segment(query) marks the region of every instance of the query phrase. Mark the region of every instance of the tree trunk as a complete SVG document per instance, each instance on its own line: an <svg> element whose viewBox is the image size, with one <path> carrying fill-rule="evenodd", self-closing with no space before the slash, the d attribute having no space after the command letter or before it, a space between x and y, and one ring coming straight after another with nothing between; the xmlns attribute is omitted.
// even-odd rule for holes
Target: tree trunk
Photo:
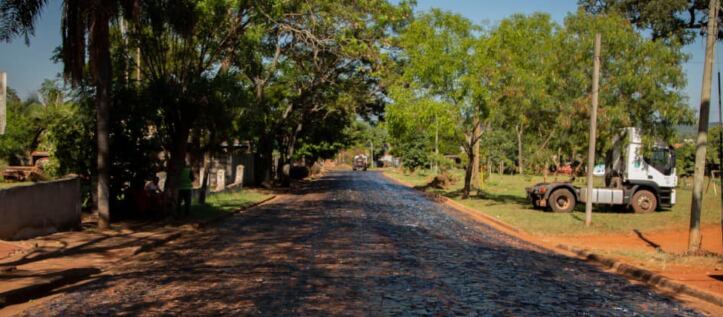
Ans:
<svg viewBox="0 0 723 317"><path fill-rule="evenodd" d="M439 139L439 130L438 117L436 113L435 114L435 130L434 151L435 155L434 168L434 174L437 175L439 174L439 149L438 145Z"/></svg>
<svg viewBox="0 0 723 317"><path fill-rule="evenodd" d="M303 127L303 123L298 123L292 135L286 140L282 159L279 161L277 173L277 177L281 183L282 186L290 186L290 176L289 172L293 162L292 161L295 152L296 146L296 142L301 131ZM283 167L287 165L289 166L289 170L285 171Z"/></svg>
<svg viewBox="0 0 723 317"><path fill-rule="evenodd" d="M472 168L471 182L474 189L479 189L480 183L480 165L479 152L480 148L481 124L479 118L477 118L474 123L473 136L473 156L474 158Z"/></svg>
<svg viewBox="0 0 723 317"><path fill-rule="evenodd" d="M208 190L209 180L208 180L210 173L209 169L211 165L210 164L213 158L209 153L205 153L203 161L203 173L201 182L200 187L199 200L199 204L206 204L206 198Z"/></svg>
<svg viewBox="0 0 723 317"><path fill-rule="evenodd" d="M260 137L257 146L254 165L255 169L254 178L257 186L267 186L271 183L272 179L271 171L273 162L273 141L267 134Z"/></svg>
<svg viewBox="0 0 723 317"><path fill-rule="evenodd" d="M281 142L282 146L280 148L280 155L276 165L276 179L279 185L283 187L287 187L290 186L290 167L291 167L290 163L289 147L284 145L286 142ZM289 168L288 170L284 167L288 164Z"/></svg>
<svg viewBox="0 0 723 317"><path fill-rule="evenodd" d="M474 160L475 162L473 146L470 143L468 146L469 147L467 151L468 155L468 162L465 170L465 174L463 191L462 198L465 199L469 198L469 195L471 190L471 186Z"/></svg>
<svg viewBox="0 0 723 317"><path fill-rule="evenodd" d="M90 63L96 94L95 104L96 108L97 163L98 180L97 184L98 210L99 221L98 226L101 230L109 227L110 223L109 160L110 153L109 136L109 129L112 76L112 69L110 53L109 26L110 17L108 10L95 10L91 27L90 42Z"/></svg>
<svg viewBox="0 0 723 317"><path fill-rule="evenodd" d="M186 156L188 148L188 143L189 129L187 128L181 127L173 137L173 144L171 149L170 158L167 165L166 174L166 179L164 191L164 200L165 212L168 214L176 214L179 194L180 174L186 163Z"/></svg>
<svg viewBox="0 0 723 317"><path fill-rule="evenodd" d="M711 91L713 61L715 57L715 43L718 32L717 21L718 5L718 0L710 0L709 5L709 18L707 28L707 38L702 88L701 91L701 100L699 116L699 123L695 161L694 176L694 183L691 208L688 251L690 253L695 253L699 251L701 242L700 223L703 193L703 188L706 158L707 135L709 120L709 111Z"/></svg>
<svg viewBox="0 0 723 317"><path fill-rule="evenodd" d="M522 139L522 135L523 131L521 126L516 124L515 129L517 139L518 159L518 173L523 175L524 171L523 154Z"/></svg>

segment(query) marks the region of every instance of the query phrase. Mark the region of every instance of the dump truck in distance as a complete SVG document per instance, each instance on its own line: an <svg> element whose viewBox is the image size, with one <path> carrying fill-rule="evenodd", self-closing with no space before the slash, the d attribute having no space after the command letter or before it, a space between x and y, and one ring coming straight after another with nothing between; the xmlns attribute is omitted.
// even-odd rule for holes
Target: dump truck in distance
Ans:
<svg viewBox="0 0 723 317"><path fill-rule="evenodd" d="M353 165L352 167L354 171L361 170L366 171L368 167L368 160L366 155L361 154L359 155L354 156L353 161Z"/></svg>

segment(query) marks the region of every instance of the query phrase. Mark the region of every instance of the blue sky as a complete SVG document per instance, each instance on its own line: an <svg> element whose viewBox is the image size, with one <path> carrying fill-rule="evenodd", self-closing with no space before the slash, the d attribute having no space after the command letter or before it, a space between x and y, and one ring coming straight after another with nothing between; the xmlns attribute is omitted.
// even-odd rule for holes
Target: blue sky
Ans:
<svg viewBox="0 0 723 317"><path fill-rule="evenodd" d="M30 46L26 46L23 38L18 38L10 43L0 43L0 70L8 73L9 86L17 90L21 97L25 97L37 90L45 78L54 78L62 70L62 65L53 63L51 59L53 50L60 45L60 22L61 0L50 0L38 22L35 36L30 39ZM493 24L514 13L523 13L527 14L538 11L549 13L553 19L561 23L567 14L576 10L577 6L577 0L554 0L550 1L536 0L447 0L418 0L417 10L426 10L435 7L461 14L478 24ZM684 48L685 52L691 55L689 62L684 65L684 69L687 75L688 85L684 91L688 97L688 103L697 111L700 98L700 84L702 77L704 50L704 43L701 38ZM711 121L717 121L718 116L716 91L713 89L713 108L711 112ZM717 63L714 67L715 71L720 68Z"/></svg>

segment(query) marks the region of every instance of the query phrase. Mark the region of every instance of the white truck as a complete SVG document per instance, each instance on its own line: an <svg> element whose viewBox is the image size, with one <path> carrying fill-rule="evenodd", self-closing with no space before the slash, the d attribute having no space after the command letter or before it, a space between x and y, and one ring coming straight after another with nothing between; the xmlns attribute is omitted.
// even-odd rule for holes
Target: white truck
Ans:
<svg viewBox="0 0 723 317"><path fill-rule="evenodd" d="M613 205L618 205L631 208L637 213L646 213L654 211L660 207L672 207L676 201L675 188L678 182L675 166L675 154L672 148L664 144L656 144L648 158L642 156L642 146L639 128L625 128L614 140L612 150L606 155L605 168L605 188L594 188L592 195L592 204ZM586 188L579 188L568 182L556 182L552 183L539 183L531 187L526 188L528 197L535 208L548 208L555 212L571 212L578 202L585 203L587 197Z"/></svg>

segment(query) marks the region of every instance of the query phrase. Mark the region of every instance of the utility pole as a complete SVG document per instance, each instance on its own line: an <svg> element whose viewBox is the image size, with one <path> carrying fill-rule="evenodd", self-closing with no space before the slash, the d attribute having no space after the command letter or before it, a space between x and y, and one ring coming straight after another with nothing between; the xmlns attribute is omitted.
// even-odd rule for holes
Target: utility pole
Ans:
<svg viewBox="0 0 723 317"><path fill-rule="evenodd" d="M699 251L701 242L700 223L705 172L706 155L707 137L712 79L712 70L715 48L715 43L718 33L717 19L718 5L718 0L710 0L709 5L709 16L707 28L707 36L705 58L700 106L698 134L696 144L696 153L694 175L694 183L692 199L688 247L688 253L695 253Z"/></svg>
<svg viewBox="0 0 723 317"><path fill-rule="evenodd" d="M370 140L371 149L370 162L370 168L373 167L374 167L374 144L372 140Z"/></svg>
<svg viewBox="0 0 723 317"><path fill-rule="evenodd" d="M435 158L434 173L435 175L439 173L439 150L438 148L439 130L438 115L435 111L435 145L434 143L435 149Z"/></svg>
<svg viewBox="0 0 723 317"><path fill-rule="evenodd" d="M5 133L7 119L6 114L7 92L7 76L5 72L0 72L0 135L6 134Z"/></svg>
<svg viewBox="0 0 723 317"><path fill-rule="evenodd" d="M717 72L718 86L718 95L719 117L718 125L719 139L718 149L719 163L719 169L720 191L721 198L720 215L720 220L722 236L721 237L723 240L723 119L721 97L721 82L720 71Z"/></svg>
<svg viewBox="0 0 723 317"><path fill-rule="evenodd" d="M596 133L596 126L598 102L599 85L600 65L601 37L600 32L595 35L593 80L592 85L592 103L590 119L589 145L588 154L587 184L586 211L585 225L590 226L592 219L593 178L593 172L595 161Z"/></svg>

